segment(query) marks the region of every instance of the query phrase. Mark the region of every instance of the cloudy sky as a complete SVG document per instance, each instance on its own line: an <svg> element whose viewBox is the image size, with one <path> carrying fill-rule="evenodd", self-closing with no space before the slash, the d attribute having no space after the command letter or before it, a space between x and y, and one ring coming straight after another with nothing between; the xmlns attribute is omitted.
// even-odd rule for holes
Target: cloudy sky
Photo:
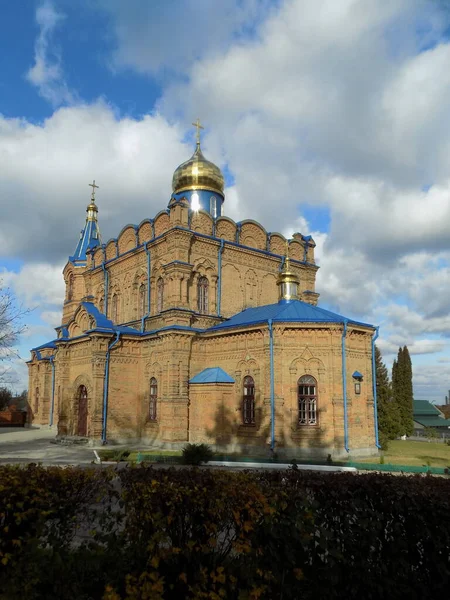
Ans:
<svg viewBox="0 0 450 600"><path fill-rule="evenodd" d="M227 177L225 213L235 219L254 218L274 232L313 234L320 268L317 284L321 306L380 326L380 347L390 367L399 345L408 344L413 360L415 397L441 402L450 387L450 5L446 0L168 0L58 0L13 2L0 0L0 276L26 307L32 308L18 351L27 360L28 349L54 337L53 327L59 324L64 290L61 269L74 249L83 223L92 179L97 179L100 226L104 240L116 235L127 222L137 223L166 207L171 191L171 176L177 165L191 155L193 147L192 121L199 116L206 127L203 146L206 155L222 167ZM26 368L18 359L11 374L17 390L26 385Z"/></svg>

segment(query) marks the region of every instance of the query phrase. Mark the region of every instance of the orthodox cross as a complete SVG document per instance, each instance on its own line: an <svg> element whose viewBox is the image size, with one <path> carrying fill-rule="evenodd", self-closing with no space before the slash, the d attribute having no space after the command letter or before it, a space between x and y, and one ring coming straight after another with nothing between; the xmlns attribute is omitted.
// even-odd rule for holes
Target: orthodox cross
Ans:
<svg viewBox="0 0 450 600"><path fill-rule="evenodd" d="M95 200L95 189L98 188L99 188L99 186L95 184L95 180L94 179L92 184L88 184L91 188L92 186L92 194L91 198L94 202Z"/></svg>
<svg viewBox="0 0 450 600"><path fill-rule="evenodd" d="M197 130L196 135L196 139L197 145L200 145L200 129L204 129L204 128L200 123L200 121L198 117L196 123L192 123L193 126L196 127Z"/></svg>

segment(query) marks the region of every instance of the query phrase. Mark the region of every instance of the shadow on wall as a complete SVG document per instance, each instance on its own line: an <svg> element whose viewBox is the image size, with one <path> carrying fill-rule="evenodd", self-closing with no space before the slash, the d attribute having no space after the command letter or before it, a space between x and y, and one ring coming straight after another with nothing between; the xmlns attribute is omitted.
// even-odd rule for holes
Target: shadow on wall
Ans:
<svg viewBox="0 0 450 600"><path fill-rule="evenodd" d="M213 427L205 430L206 443L216 446L219 451L228 452L238 452L256 454L263 456L272 456L271 447L271 432L270 409L266 414L262 407L256 409L255 425L247 426L240 421L240 411L236 411L224 406L217 408ZM297 420L293 423L289 423L283 419L282 414L277 414L275 422L275 452L281 456L313 456L322 457L327 455L331 450L329 441L326 441L326 429L322 426L314 426L302 427L297 425Z"/></svg>

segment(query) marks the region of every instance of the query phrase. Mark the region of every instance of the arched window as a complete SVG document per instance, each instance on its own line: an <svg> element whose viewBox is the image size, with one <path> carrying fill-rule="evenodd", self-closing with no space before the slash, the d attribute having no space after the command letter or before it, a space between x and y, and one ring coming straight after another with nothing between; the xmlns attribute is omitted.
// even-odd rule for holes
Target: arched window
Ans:
<svg viewBox="0 0 450 600"><path fill-rule="evenodd" d="M314 377L307 375L303 375L298 381L298 404L299 412L298 421L299 425L316 425L318 421L317 416L317 383Z"/></svg>
<svg viewBox="0 0 450 600"><path fill-rule="evenodd" d="M207 314L209 309L208 308L208 293L209 283L206 277L203 276L199 278L197 288L198 308L198 312L203 314Z"/></svg>
<svg viewBox="0 0 450 600"><path fill-rule="evenodd" d="M143 282L139 287L139 310L140 316L145 316L145 315L147 311L147 304L146 300L147 300L146 286Z"/></svg>
<svg viewBox="0 0 450 600"><path fill-rule="evenodd" d="M244 425L255 425L255 390L254 381L252 377L246 376L243 381L243 421Z"/></svg>
<svg viewBox="0 0 450 600"><path fill-rule="evenodd" d="M160 312L163 310L164 304L164 280L160 277L157 282L157 311Z"/></svg>
<svg viewBox="0 0 450 600"><path fill-rule="evenodd" d="M116 293L114 293L112 297L111 308L111 317L114 323L118 323L118 297Z"/></svg>
<svg viewBox="0 0 450 600"><path fill-rule="evenodd" d="M34 411L36 415L39 411L39 389L40 388L36 387L35 394L35 402Z"/></svg>
<svg viewBox="0 0 450 600"><path fill-rule="evenodd" d="M68 301L72 301L73 297L73 276L71 273L68 278L67 287L67 299Z"/></svg>
<svg viewBox="0 0 450 600"><path fill-rule="evenodd" d="M102 314L104 311L104 297L102 296L99 301L99 310Z"/></svg>
<svg viewBox="0 0 450 600"><path fill-rule="evenodd" d="M149 420L155 421L157 417L157 398L158 394L157 381L153 376L150 380L150 387L149 410Z"/></svg>

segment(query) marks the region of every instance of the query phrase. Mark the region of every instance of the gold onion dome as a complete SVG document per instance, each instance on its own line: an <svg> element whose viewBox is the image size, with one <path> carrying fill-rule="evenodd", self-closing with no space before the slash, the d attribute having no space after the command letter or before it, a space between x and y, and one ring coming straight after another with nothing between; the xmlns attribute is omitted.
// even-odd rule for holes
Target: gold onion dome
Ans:
<svg viewBox="0 0 450 600"><path fill-rule="evenodd" d="M199 128L202 127L198 124L194 124L197 128L197 140L196 149L191 158L180 165L174 172L172 183L172 189L174 194L190 190L206 190L215 192L223 196L224 194L224 178L220 169L216 165L209 161L204 157L200 147Z"/></svg>

